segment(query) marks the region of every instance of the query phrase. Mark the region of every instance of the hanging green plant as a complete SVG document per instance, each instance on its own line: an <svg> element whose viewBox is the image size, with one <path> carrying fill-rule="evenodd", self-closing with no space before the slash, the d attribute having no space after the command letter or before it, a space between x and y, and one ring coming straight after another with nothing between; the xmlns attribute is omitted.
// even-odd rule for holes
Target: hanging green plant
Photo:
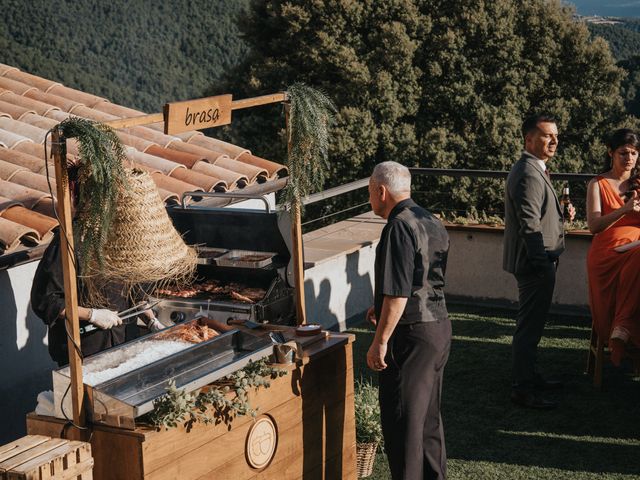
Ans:
<svg viewBox="0 0 640 480"><path fill-rule="evenodd" d="M120 190L128 187L124 165L126 157L124 148L115 132L108 126L77 117L69 117L60 124L60 128L65 138L76 138L79 144L78 181L80 185L78 202L76 206L75 227L76 246L80 260L80 268L88 273L90 265L103 265L103 249L116 209L117 198Z"/></svg>
<svg viewBox="0 0 640 480"><path fill-rule="evenodd" d="M287 164L289 171L288 183L283 191L284 203L290 208L294 206L301 206L301 199L323 186L328 168L329 129L334 117L336 109L331 100L323 93L302 83L295 83L287 89L290 104L288 137L289 151Z"/></svg>

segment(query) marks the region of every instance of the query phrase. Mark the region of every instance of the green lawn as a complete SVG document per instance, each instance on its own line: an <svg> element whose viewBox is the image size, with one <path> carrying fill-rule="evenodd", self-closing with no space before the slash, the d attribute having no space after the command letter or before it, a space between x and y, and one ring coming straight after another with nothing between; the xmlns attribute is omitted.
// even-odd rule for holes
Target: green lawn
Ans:
<svg viewBox="0 0 640 480"><path fill-rule="evenodd" d="M552 411L535 411L518 408L510 404L510 344L514 327L513 312L463 308L451 308L454 340L445 375L442 411L447 445L449 479L640 479L640 380L629 375L630 368L619 370L605 365L603 390L597 391L584 373L590 327L589 319L564 316L552 316L539 349L539 369L547 375L562 379L566 388L555 396L561 407ZM372 330L363 327L350 330L358 336L354 348L355 376L376 379L376 375L366 368L365 355L373 335ZM385 456L379 452L371 479L389 479Z"/></svg>

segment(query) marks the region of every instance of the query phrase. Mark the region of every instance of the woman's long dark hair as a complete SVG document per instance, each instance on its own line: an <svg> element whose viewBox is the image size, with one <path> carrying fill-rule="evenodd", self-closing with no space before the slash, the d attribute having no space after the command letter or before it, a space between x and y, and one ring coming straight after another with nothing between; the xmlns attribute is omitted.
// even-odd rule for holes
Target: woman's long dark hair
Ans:
<svg viewBox="0 0 640 480"><path fill-rule="evenodd" d="M629 145L640 151L640 139L634 130L622 128L614 131L609 137L606 143L608 149L605 160L603 173L612 169L613 159L609 152L613 152L622 146ZM631 173L629 180L629 187L623 196L627 199L631 197L632 190L640 190L640 166L637 162Z"/></svg>
<svg viewBox="0 0 640 480"><path fill-rule="evenodd" d="M612 167L612 157L609 153L609 151L613 152L619 148L626 145L632 146L638 150L640 150L640 139L634 130L623 128L624 129L619 129L612 132L607 140L606 145L608 149L604 159L603 172L609 171ZM639 167L637 164L632 173L632 175L636 174Z"/></svg>

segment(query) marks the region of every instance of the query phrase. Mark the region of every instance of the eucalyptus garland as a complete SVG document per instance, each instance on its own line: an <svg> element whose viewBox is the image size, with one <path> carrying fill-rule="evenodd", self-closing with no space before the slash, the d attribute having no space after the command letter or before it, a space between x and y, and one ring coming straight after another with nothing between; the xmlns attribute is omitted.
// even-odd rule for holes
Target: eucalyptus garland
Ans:
<svg viewBox="0 0 640 480"><path fill-rule="evenodd" d="M159 429L167 429L174 428L181 424L189 431L195 422L207 424L216 424L224 423L230 428L232 422L235 417L249 415L253 417L257 416L257 409L252 407L248 400L248 394L253 389L270 388L270 380L286 375L288 371L270 366L264 359L256 362L251 362L242 369L219 380L210 386L193 392L187 392L183 389L178 389L173 381L169 383L166 394L154 402L154 410L139 419L143 422L147 423Z"/></svg>
<svg viewBox="0 0 640 480"><path fill-rule="evenodd" d="M289 129L288 133L289 151L287 164L289 171L288 183L283 190L285 204L290 208L294 206L302 206L300 199L323 187L328 168L329 131L336 110L331 100L323 93L302 83L295 83L287 89L290 104L289 117Z"/></svg>
<svg viewBox="0 0 640 480"><path fill-rule="evenodd" d="M79 187L79 198L74 222L76 242L82 269L87 272L90 265L103 266L102 251L114 216L119 189L128 187L123 163L126 159L124 147L115 132L108 126L77 117L69 117L60 124L60 128L65 138L76 138L79 144L78 179Z"/></svg>

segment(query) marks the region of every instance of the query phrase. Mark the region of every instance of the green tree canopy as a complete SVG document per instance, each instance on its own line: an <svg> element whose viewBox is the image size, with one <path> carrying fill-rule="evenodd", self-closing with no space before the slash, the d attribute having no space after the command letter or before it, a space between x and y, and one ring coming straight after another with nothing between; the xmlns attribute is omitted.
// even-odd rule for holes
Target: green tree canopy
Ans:
<svg viewBox="0 0 640 480"><path fill-rule="evenodd" d="M613 128L626 121L623 102L619 92L623 72L615 64L605 40L592 39L585 24L573 20L572 11L558 1L476 0L387 0L340 0L254 0L243 28L244 38L252 50L243 64L228 77L228 89L250 96L280 90L298 80L325 91L336 103L338 111L330 153L333 170L328 187L367 176L376 162L391 159L411 166L508 170L522 148L520 125L525 114L548 109L560 119L561 147L552 167L555 171L590 172L598 168L603 151L602 138ZM487 180L449 180L441 178L436 188L446 190L447 203L462 209L470 208L500 210L503 182ZM282 121L270 110L262 118L254 113L234 125L229 134L277 158L285 153L274 141L274 133Z"/></svg>

